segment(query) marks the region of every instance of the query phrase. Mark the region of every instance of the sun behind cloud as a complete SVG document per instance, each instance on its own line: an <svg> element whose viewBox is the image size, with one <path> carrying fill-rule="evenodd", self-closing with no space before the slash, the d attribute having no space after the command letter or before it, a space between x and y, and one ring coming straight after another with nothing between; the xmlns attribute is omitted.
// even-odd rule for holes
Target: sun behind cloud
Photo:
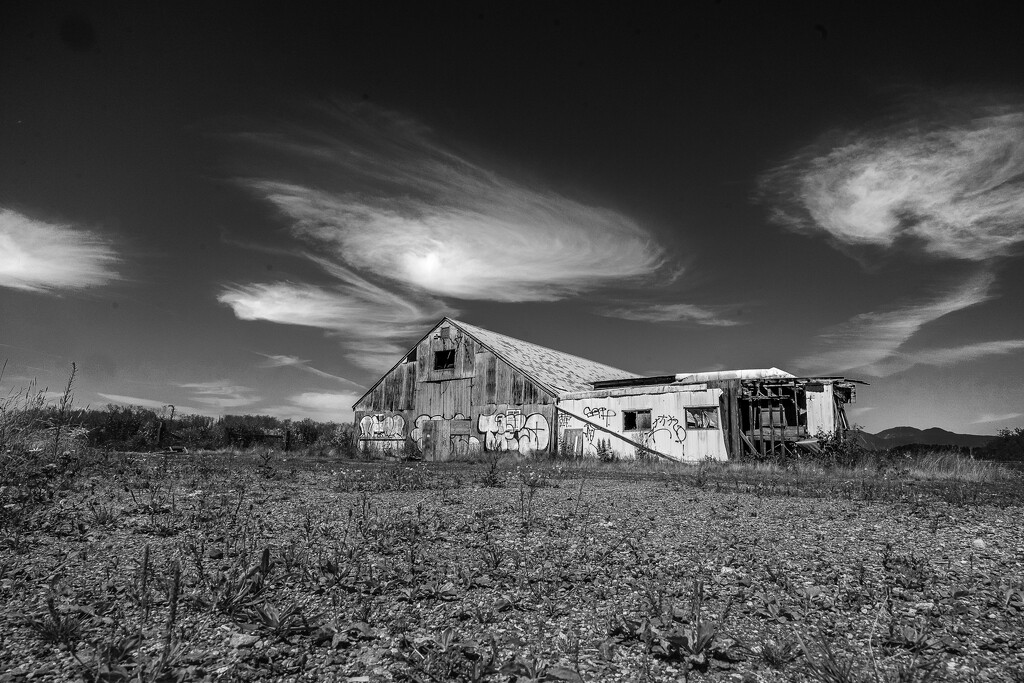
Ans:
<svg viewBox="0 0 1024 683"><path fill-rule="evenodd" d="M370 106L339 105L326 111L326 120L317 127L293 127L284 133L247 135L244 139L288 160L236 181L275 208L289 222L291 233L337 263L434 295L452 298L509 302L557 300L601 286L654 277L667 262L666 253L649 232L621 212L580 202L557 192L484 167L451 150L419 123ZM285 171L299 162L302 172Z"/></svg>

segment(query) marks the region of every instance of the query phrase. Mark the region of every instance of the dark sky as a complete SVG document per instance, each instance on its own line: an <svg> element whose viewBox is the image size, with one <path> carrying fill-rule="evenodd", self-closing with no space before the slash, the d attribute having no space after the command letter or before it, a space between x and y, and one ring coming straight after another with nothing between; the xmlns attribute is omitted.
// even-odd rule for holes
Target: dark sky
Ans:
<svg viewBox="0 0 1024 683"><path fill-rule="evenodd" d="M81 404L130 403L215 414L254 413L348 420L352 401L442 314L643 374L777 366L799 374L841 374L868 380L851 417L871 431L902 424L983 433L1024 423L1021 245L1024 241L1024 45L1013 17L986 9L816 4L750 7L722 0L676 10L470 5L294 4L6 3L0 9L0 360L8 358L2 393L33 379L55 389L78 362L77 399Z"/></svg>

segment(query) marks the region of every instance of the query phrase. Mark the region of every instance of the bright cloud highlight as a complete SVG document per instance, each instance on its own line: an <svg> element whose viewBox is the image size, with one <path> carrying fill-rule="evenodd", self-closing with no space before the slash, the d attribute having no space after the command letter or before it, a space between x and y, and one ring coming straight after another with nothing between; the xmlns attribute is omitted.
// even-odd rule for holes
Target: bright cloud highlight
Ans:
<svg viewBox="0 0 1024 683"><path fill-rule="evenodd" d="M772 219L799 232L823 232L842 244L892 247L902 239L917 242L931 255L979 262L1008 254L1024 242L1024 108L1020 105L982 105L965 101L941 103L942 116L908 118L879 130L841 131L810 147L761 179L759 197L773 206Z"/></svg>
<svg viewBox="0 0 1024 683"><path fill-rule="evenodd" d="M101 285L119 277L112 267L119 261L115 251L96 233L68 225L43 222L8 209L0 209L0 286L33 292L50 292L58 290L77 290Z"/></svg>
<svg viewBox="0 0 1024 683"><path fill-rule="evenodd" d="M247 179L239 182L276 207L291 222L293 234L329 252L333 260L425 292L447 297L515 302L557 299L608 283L648 277L665 263L665 255L649 234L629 218L613 210L583 204L552 191L534 187L479 166L438 143L420 124L368 107L336 107L321 132L305 129L282 135L254 135L247 138L317 169L317 182L276 179Z"/></svg>

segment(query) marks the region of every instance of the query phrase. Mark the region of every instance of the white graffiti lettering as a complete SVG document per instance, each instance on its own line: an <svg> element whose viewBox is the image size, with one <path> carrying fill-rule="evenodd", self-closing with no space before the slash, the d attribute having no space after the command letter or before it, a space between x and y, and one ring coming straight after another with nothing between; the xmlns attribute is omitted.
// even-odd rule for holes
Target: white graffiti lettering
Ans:
<svg viewBox="0 0 1024 683"><path fill-rule="evenodd" d="M548 447L550 435L548 422L542 414L534 413L525 417L520 410L509 410L505 412L478 416L478 431L484 435L484 449L488 451L501 452L518 452L523 455L546 451Z"/></svg>
<svg viewBox="0 0 1024 683"><path fill-rule="evenodd" d="M388 415L382 414L364 416L360 421L360 439L405 439L406 418L399 414Z"/></svg>

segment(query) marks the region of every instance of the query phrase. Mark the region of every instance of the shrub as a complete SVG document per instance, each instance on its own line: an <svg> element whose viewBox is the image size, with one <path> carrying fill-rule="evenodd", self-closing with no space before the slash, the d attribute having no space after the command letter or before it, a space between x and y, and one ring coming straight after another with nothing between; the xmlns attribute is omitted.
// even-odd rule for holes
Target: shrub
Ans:
<svg viewBox="0 0 1024 683"><path fill-rule="evenodd" d="M1024 427L1018 427L1013 429L1002 429L998 431L998 436L986 445L976 451L976 456L980 458L1004 461L1024 462Z"/></svg>
<svg viewBox="0 0 1024 683"><path fill-rule="evenodd" d="M859 436L859 430L853 429L844 433L838 430L832 433L827 434L820 430L815 436L818 441L819 450L811 456L813 460L826 467L833 467L854 468L872 459L872 454Z"/></svg>

